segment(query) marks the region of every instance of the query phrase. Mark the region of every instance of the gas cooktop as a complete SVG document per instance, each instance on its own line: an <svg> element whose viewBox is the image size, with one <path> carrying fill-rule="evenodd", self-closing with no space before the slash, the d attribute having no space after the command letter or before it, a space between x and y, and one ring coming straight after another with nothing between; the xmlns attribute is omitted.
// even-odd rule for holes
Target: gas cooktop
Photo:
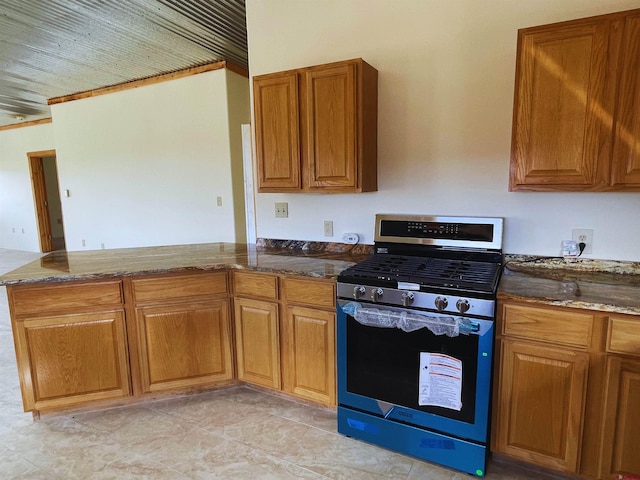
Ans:
<svg viewBox="0 0 640 480"><path fill-rule="evenodd" d="M500 272L499 263L416 256L378 254L353 266L342 272L338 278L339 282L426 291L440 288L453 289L466 292L491 293L496 290Z"/></svg>

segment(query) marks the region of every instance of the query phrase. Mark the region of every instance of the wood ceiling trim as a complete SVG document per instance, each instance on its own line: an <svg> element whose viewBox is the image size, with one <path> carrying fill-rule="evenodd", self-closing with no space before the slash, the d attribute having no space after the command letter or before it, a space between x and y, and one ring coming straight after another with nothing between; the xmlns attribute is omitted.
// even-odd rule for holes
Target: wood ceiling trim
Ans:
<svg viewBox="0 0 640 480"><path fill-rule="evenodd" d="M52 118L45 118L43 119L35 120L14 124L7 125L3 126L0 126L0 131L8 130L25 127L50 123L52 122Z"/></svg>
<svg viewBox="0 0 640 480"><path fill-rule="evenodd" d="M158 75L141 79L117 84L68 95L52 98L48 100L48 105L52 105L117 92L176 79L220 69L225 68L242 76L249 77L248 71L244 69L226 61L221 61L207 64Z"/></svg>

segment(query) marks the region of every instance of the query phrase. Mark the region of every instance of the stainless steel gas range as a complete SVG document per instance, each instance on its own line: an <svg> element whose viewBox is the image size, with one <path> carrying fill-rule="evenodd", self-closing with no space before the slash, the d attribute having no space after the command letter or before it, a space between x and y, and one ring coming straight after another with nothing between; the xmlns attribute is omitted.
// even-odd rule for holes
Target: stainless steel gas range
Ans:
<svg viewBox="0 0 640 480"><path fill-rule="evenodd" d="M451 217L403 215L376 215L374 256L340 273L337 284L338 408L338 431L345 435L483 477L486 470L496 294L502 267L502 242L503 222L501 218Z"/></svg>

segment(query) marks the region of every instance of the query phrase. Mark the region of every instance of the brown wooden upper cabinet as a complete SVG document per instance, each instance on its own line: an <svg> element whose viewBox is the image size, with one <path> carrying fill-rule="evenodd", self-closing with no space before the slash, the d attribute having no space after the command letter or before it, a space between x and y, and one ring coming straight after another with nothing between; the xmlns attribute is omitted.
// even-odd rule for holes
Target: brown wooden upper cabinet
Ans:
<svg viewBox="0 0 640 480"><path fill-rule="evenodd" d="M377 191L377 71L361 59L345 61L253 77L256 148L259 192L292 192L341 193Z"/></svg>
<svg viewBox="0 0 640 480"><path fill-rule="evenodd" d="M640 191L640 24L640 9L628 11L519 30L516 71L509 191Z"/></svg>

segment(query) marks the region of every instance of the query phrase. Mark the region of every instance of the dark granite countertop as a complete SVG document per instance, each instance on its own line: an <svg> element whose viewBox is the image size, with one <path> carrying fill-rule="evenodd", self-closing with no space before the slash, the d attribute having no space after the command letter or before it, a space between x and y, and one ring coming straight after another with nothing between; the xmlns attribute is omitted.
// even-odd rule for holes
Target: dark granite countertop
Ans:
<svg viewBox="0 0 640 480"><path fill-rule="evenodd" d="M509 299L541 303L550 305L626 314L640 315L640 264L635 262L621 262L590 260L583 260L575 262L569 262L556 258L531 259L515 256L507 259L498 292L498 299Z"/></svg>
<svg viewBox="0 0 640 480"><path fill-rule="evenodd" d="M63 251L50 253L17 269L0 276L0 285L12 285L94 279L147 274L232 268L333 279L343 270L369 256L369 246L359 246L355 248L351 245L282 241L263 241L256 245L221 243L133 248L69 252Z"/></svg>
<svg viewBox="0 0 640 480"><path fill-rule="evenodd" d="M330 279L334 279L346 268L365 259L373 253L371 245L350 245L331 243L260 239L256 245L221 243L67 252L54 252L1 276L0 285L15 285L48 282L61 282L149 274L232 268ZM498 298L542 303L551 305L618 313L640 315L640 263L587 260L569 262L556 258L538 258L506 254L506 262L498 292Z"/></svg>

